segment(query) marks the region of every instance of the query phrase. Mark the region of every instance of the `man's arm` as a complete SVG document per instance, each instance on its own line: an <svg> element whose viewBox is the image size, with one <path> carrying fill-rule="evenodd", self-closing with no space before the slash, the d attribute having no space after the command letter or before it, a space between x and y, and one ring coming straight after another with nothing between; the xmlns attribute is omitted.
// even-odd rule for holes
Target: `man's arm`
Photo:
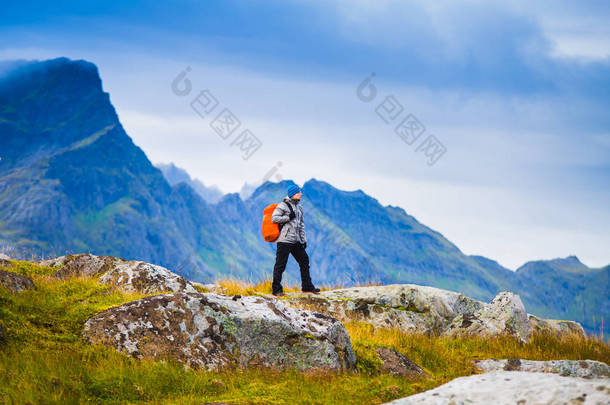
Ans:
<svg viewBox="0 0 610 405"><path fill-rule="evenodd" d="M283 208L284 202L280 202L276 207L272 214L271 221L274 223L279 224L283 224L290 221L290 218L288 214L288 211Z"/></svg>
<svg viewBox="0 0 610 405"><path fill-rule="evenodd" d="M301 208L301 214L299 231L300 237L303 243L306 244L305 226L304 219L303 211Z"/></svg>

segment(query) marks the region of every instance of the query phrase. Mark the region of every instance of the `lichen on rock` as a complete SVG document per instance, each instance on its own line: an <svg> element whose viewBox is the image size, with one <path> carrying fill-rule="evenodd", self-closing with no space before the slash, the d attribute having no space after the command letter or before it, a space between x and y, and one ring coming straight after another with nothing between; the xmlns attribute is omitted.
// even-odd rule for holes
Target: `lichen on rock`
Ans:
<svg viewBox="0 0 610 405"><path fill-rule="evenodd" d="M573 321L565 320L543 319L528 313L530 323L533 329L533 332L551 334L557 336L573 334L583 337L587 336L584 329L580 323Z"/></svg>
<svg viewBox="0 0 610 405"><path fill-rule="evenodd" d="M440 334L457 315L463 313L473 313L485 304L458 293L427 286L422 286L410 284L396 284L384 286L355 287L324 291L314 297L301 294L287 294L288 299L284 300L288 305L322 312L330 315L344 322L353 321L361 321L368 322L378 327L394 327L411 333Z"/></svg>
<svg viewBox="0 0 610 405"><path fill-rule="evenodd" d="M399 405L418 404L422 405L455 404L487 405L493 404L610 404L610 389L606 380L589 379L574 377L566 377L549 373L497 370L486 373L457 378L434 389L393 401L386 404Z"/></svg>
<svg viewBox="0 0 610 405"><path fill-rule="evenodd" d="M489 372L498 370L513 371L542 372L558 374L564 376L586 378L610 378L610 366L600 361L588 360L555 360L541 361L518 359L488 359L484 360L474 360L475 366L480 372Z"/></svg>
<svg viewBox="0 0 610 405"><path fill-rule="evenodd" d="M419 333L439 335L470 335L491 336L501 334L506 334L517 337L523 341L529 341L533 332L548 331L560 336L573 333L584 335L584 331L578 322L547 320L528 314L519 296L510 292L501 292L489 303L484 303L459 293L432 287L409 284L397 284L384 286L355 287L324 291L314 296L298 293L289 293L283 302L291 306L325 313L344 322L355 321L367 322L377 327L388 327L397 328L409 333Z"/></svg>
<svg viewBox="0 0 610 405"><path fill-rule="evenodd" d="M14 273L8 271L0 270L0 287L8 288L7 289L12 292L17 293L27 290L36 289L35 285L31 279L25 276Z"/></svg>
<svg viewBox="0 0 610 405"><path fill-rule="evenodd" d="M76 276L87 277L99 277L100 282L116 287L129 292L137 292L143 294L149 294L157 292L196 292L195 287L183 277L170 271L164 267L140 261L130 261L110 256L98 256L90 254L78 254L58 257L39 262L41 266L59 267L54 276L60 279L65 279Z"/></svg>
<svg viewBox="0 0 610 405"><path fill-rule="evenodd" d="M501 292L488 304L483 306L472 314L459 316L451 323L445 333L449 335L468 334L472 335L489 336L500 334L506 334L515 336L525 342L529 341L532 333L532 327L529 321L528 315L522 302L519 296L510 292Z"/></svg>
<svg viewBox="0 0 610 405"><path fill-rule="evenodd" d="M356 360L347 331L339 321L323 314L287 307L276 300L267 297L251 296L235 298L209 293L175 293L147 297L100 313L90 318L85 324L83 334L90 342L108 345L137 358L173 358L191 367L215 370L236 367L267 367L276 369L293 368L300 370L322 369L327 370L354 370Z"/></svg>

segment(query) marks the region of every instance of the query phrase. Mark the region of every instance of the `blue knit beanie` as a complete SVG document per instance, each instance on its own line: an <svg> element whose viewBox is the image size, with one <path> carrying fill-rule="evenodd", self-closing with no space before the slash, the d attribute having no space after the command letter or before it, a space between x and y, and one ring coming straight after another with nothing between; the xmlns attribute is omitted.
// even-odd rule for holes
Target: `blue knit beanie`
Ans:
<svg viewBox="0 0 610 405"><path fill-rule="evenodd" d="M299 192L300 192L300 188L296 185L295 184L291 184L287 189L287 193L288 197L291 197Z"/></svg>

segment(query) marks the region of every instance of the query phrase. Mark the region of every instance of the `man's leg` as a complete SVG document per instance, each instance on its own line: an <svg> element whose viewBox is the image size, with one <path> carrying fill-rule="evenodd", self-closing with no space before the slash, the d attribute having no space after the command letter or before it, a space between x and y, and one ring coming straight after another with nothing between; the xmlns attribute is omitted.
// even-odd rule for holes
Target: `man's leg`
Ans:
<svg viewBox="0 0 610 405"><path fill-rule="evenodd" d="M275 293L283 292L283 289L281 285L282 275L285 269L290 251L290 245L282 242L278 242L276 248L276 259L273 272L272 292Z"/></svg>
<svg viewBox="0 0 610 405"><path fill-rule="evenodd" d="M302 290L309 290L315 287L313 284L310 277L309 266L309 258L307 253L303 246L299 243L295 243L291 248L291 253L298 263L300 268L302 286Z"/></svg>

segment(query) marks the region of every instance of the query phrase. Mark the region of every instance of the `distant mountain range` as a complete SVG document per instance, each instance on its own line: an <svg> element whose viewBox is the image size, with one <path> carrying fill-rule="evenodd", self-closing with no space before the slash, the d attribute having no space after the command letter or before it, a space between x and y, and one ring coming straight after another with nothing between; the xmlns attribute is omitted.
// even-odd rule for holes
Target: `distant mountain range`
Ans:
<svg viewBox="0 0 610 405"><path fill-rule="evenodd" d="M188 173L183 169L178 167L173 163L159 163L154 166L161 170L165 178L170 185L173 186L179 183L185 183L191 187L196 192L207 202L213 204L218 203L223 196L223 192L216 186L209 187L204 185L204 183L197 179L192 179Z"/></svg>
<svg viewBox="0 0 610 405"><path fill-rule="evenodd" d="M263 183L245 200L236 193L223 195L218 189L206 186L172 164L155 167L126 134L102 84L96 66L86 61L59 58L47 61L3 65L0 83L0 245L16 254L61 255L70 252L89 252L142 260L163 265L195 281L207 282L219 277L237 277L256 281L270 276L274 260L274 245L265 242L259 233L263 207L282 199L289 181ZM578 320L589 331L598 330L602 315L608 332L610 308L610 266L597 269L588 268L575 257L527 263L514 272L485 257L465 255L441 234L423 225L399 207L383 206L374 198L361 191L342 191L321 180L311 179L302 186L312 277L317 284L337 284L352 285L363 282L424 284L461 292L476 299L489 300L503 289L520 294L529 312L544 317ZM290 283L298 280L297 264L291 258L286 275Z"/></svg>

